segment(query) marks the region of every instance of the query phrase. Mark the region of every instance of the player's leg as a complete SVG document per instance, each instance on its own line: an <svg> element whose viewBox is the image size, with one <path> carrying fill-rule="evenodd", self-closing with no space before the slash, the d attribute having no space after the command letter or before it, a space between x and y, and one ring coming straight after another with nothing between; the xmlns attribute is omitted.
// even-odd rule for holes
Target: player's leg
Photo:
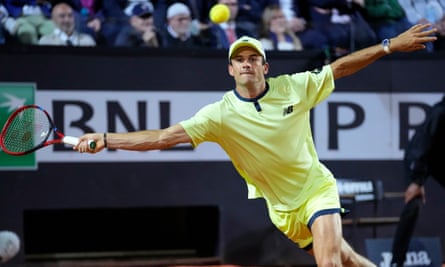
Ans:
<svg viewBox="0 0 445 267"><path fill-rule="evenodd" d="M311 226L311 230L313 239L312 246L312 250L308 252L310 252L315 258L317 266L342 266L341 252L342 236L341 222L339 214L330 214L326 215L323 215L316 218Z"/></svg>
<svg viewBox="0 0 445 267"><path fill-rule="evenodd" d="M353 266L370 267L375 265L364 257L356 253L351 247L343 238L343 232L342 227L340 202L336 183L327 181L318 191L316 195L309 199L306 208L306 212L310 217L307 224L310 229L312 237L312 251L318 266Z"/></svg>
<svg viewBox="0 0 445 267"><path fill-rule="evenodd" d="M364 257L355 252L347 242L342 238L342 227L340 213L334 213L318 216L311 225L311 230L313 237L313 244L312 253L316 260L317 266L352 266L371 267L375 265Z"/></svg>

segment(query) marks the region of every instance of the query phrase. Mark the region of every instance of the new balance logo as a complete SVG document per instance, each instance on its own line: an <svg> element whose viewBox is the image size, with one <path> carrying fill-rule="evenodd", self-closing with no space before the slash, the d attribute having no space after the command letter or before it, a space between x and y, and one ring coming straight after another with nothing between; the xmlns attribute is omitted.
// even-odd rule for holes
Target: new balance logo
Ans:
<svg viewBox="0 0 445 267"><path fill-rule="evenodd" d="M291 106L293 105L289 106L283 109L283 116L285 116L293 112L293 106Z"/></svg>

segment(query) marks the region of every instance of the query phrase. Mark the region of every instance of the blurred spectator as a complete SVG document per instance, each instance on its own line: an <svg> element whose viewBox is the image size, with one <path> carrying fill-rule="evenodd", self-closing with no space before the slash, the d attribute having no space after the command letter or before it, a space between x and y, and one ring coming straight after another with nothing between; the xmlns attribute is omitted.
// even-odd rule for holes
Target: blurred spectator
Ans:
<svg viewBox="0 0 445 267"><path fill-rule="evenodd" d="M285 16L279 5L271 5L264 10L262 17L262 24L260 35L260 41L262 42L264 49L269 50L302 50L303 48L300 40L290 28Z"/></svg>
<svg viewBox="0 0 445 267"><path fill-rule="evenodd" d="M239 9L238 0L219 0L218 3L227 5L230 10L230 16L227 22L212 25L212 31L216 39L216 49L226 49L238 38L245 35L257 38L258 36L258 32L252 31L252 27L244 27L249 24L243 23L239 23L237 19Z"/></svg>
<svg viewBox="0 0 445 267"><path fill-rule="evenodd" d="M5 33L4 28L3 26L4 22L8 16L8 13L5 7L1 4L0 5L0 45L5 43L6 42L5 37Z"/></svg>
<svg viewBox="0 0 445 267"><path fill-rule="evenodd" d="M237 14L236 19L238 26L250 32L254 32L258 34L260 30L260 23L262 19L262 15L264 8L261 7L261 3L257 0L238 0L238 10Z"/></svg>
<svg viewBox="0 0 445 267"><path fill-rule="evenodd" d="M55 30L51 33L47 35L42 36L39 41L39 45L46 45L69 46L95 46L96 44L93 38L89 35L84 33L80 33L75 30L75 19L74 12L70 5L63 3L59 3L54 6L52 10L52 20L56 26Z"/></svg>
<svg viewBox="0 0 445 267"><path fill-rule="evenodd" d="M43 35L50 34L54 29L54 25L50 18L50 14L52 6L50 2L39 0L3 0L4 7L7 9L9 16L5 19L3 24L4 26L11 36L16 37L19 42L25 44L37 44L39 38Z"/></svg>
<svg viewBox="0 0 445 267"><path fill-rule="evenodd" d="M103 39L103 45L113 47L115 44L117 36L121 30L129 25L129 21L130 17L125 11L131 1L129 0L102 0L102 11L103 19L100 32Z"/></svg>
<svg viewBox="0 0 445 267"><path fill-rule="evenodd" d="M289 0L280 0L280 5L288 22L291 29L299 38L302 43L304 49L325 49L329 48L329 41L327 37L321 32L313 28L311 24L308 20L310 19L308 6L307 1Z"/></svg>
<svg viewBox="0 0 445 267"><path fill-rule="evenodd" d="M399 0L400 5L402 6L410 23L415 24L421 23L422 24L426 23L430 23L438 29L438 40L432 44L433 43L427 44L427 51L433 51L435 47L443 47L445 35L445 1L441 0Z"/></svg>
<svg viewBox="0 0 445 267"><path fill-rule="evenodd" d="M363 8L364 4L361 0L354 0L350 1L346 0L335 0L331 1L321 0L309 0L309 7L311 22L314 27L325 34L330 39L330 46L339 49L351 52L377 43L377 36L361 14L360 10Z"/></svg>
<svg viewBox="0 0 445 267"><path fill-rule="evenodd" d="M212 8L212 3L213 3L217 2L213 0L209 1L203 0L187 0L183 2L190 8L192 16L192 32L196 35L203 31L207 31L210 26L209 16L208 16L211 6Z"/></svg>
<svg viewBox="0 0 445 267"><path fill-rule="evenodd" d="M99 0L70 0L66 3L70 4L74 11L76 24L76 30L82 33L88 34L94 38L97 44L103 43L101 32L102 28L102 24L104 20L103 7L103 1Z"/></svg>
<svg viewBox="0 0 445 267"><path fill-rule="evenodd" d="M208 14L210 9L216 1L217 0L185 0L181 1L175 1L178 2L182 2L187 5L190 9L192 14L192 19L198 21L203 24L208 24L209 22Z"/></svg>
<svg viewBox="0 0 445 267"><path fill-rule="evenodd" d="M385 39L394 37L410 28L413 24L409 22L403 9L397 0L365 0L365 18L373 29L376 34L379 41L381 41Z"/></svg>
<svg viewBox="0 0 445 267"><path fill-rule="evenodd" d="M210 26L208 14L210 9L217 0L155 0L155 11L154 16L155 24L156 28L160 29L164 28L167 23L166 15L168 7L175 3L181 3L185 5L189 8L191 15L191 24L190 24L192 35L200 35L203 31L205 32Z"/></svg>
<svg viewBox="0 0 445 267"><path fill-rule="evenodd" d="M175 3L168 7L166 15L167 23L166 27L161 31L162 33L163 47L185 47L189 48L204 47L209 47L211 42L211 33L209 29L205 29L200 31L198 35L193 34L191 25L192 21L191 12L188 6L179 2Z"/></svg>
<svg viewBox="0 0 445 267"><path fill-rule="evenodd" d="M443 18L444 14L444 10L441 4L445 4L445 2L434 0L399 0L400 5L402 6L406 13L409 21L413 24L422 23L436 23L440 22Z"/></svg>
<svg viewBox="0 0 445 267"><path fill-rule="evenodd" d="M117 46L140 47L138 46L149 47L160 47L161 41L162 41L155 28L154 23L153 12L154 14L154 8L151 2L139 2L135 4L130 6L132 8L127 12L131 12L130 25L123 28L117 37L115 45Z"/></svg>

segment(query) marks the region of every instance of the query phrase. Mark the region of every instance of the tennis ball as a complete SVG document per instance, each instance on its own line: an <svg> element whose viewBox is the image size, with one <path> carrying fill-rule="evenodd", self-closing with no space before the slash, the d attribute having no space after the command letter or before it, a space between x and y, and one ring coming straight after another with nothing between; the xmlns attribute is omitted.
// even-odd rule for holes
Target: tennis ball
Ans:
<svg viewBox="0 0 445 267"><path fill-rule="evenodd" d="M0 231L0 260L1 262L5 262L9 260L15 256L19 251L20 247L20 241L18 237L14 232L6 231Z"/></svg>
<svg viewBox="0 0 445 267"><path fill-rule="evenodd" d="M210 10L209 15L210 19L212 22L217 24L225 22L229 19L230 15L230 10L228 6L224 4L215 4Z"/></svg>

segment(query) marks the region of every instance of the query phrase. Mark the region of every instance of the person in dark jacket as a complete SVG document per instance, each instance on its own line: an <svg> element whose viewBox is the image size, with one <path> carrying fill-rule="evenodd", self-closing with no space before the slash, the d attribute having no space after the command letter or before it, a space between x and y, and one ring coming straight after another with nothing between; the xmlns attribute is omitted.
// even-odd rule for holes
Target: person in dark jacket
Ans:
<svg viewBox="0 0 445 267"><path fill-rule="evenodd" d="M362 15L363 2L359 0L353 0L349 1L343 0L308 0L308 10L310 19L308 20L312 24L313 28L321 32L328 37L330 46L340 54L351 52L378 43L376 35L372 28Z"/></svg>
<svg viewBox="0 0 445 267"><path fill-rule="evenodd" d="M403 266L410 241L414 231L420 209L425 202L425 190L424 185L428 177L432 177L436 181L445 188L445 170L443 166L445 162L443 155L445 148L445 94L441 101L433 105L428 112L424 122L416 131L405 151L404 161L406 168L409 184L405 193L405 206L400 216L400 221L397 227L393 241L392 252L393 256L392 261L392 266L397 267Z"/></svg>
<svg viewBox="0 0 445 267"><path fill-rule="evenodd" d="M395 36L405 31L413 25L409 22L404 10L400 5L397 0L365 0L365 5L364 9L365 17L369 24L375 32L379 41Z"/></svg>
<svg viewBox="0 0 445 267"><path fill-rule="evenodd" d="M154 17L153 19L154 8L151 2L139 2L134 5L131 9L131 15L129 21L129 25L123 28L120 32L116 38L115 46L138 47L149 47L156 48L161 46L162 40L154 25Z"/></svg>

